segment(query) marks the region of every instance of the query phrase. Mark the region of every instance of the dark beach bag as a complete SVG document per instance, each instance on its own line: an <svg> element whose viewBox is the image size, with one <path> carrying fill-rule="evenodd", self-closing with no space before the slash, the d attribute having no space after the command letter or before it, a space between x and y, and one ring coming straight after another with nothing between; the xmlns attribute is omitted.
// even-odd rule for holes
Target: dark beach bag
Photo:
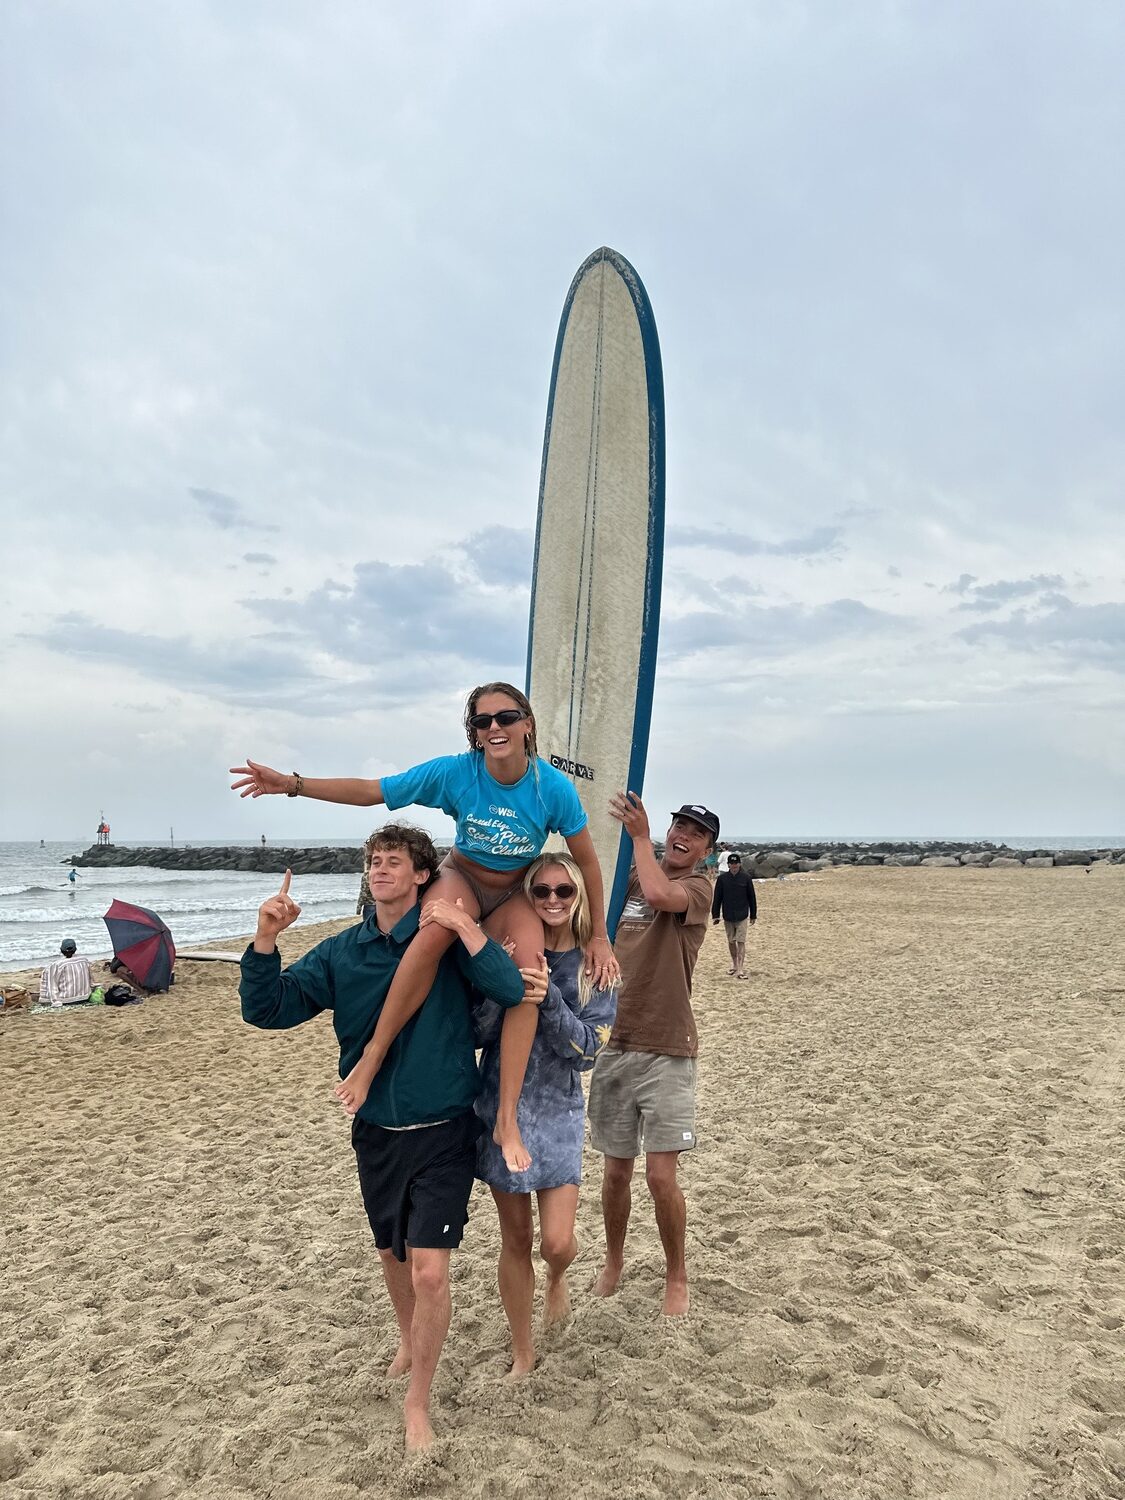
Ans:
<svg viewBox="0 0 1125 1500"><path fill-rule="evenodd" d="M105 1005L120 1006L140 1002L140 998L128 985L121 983L116 983L105 990L104 995Z"/></svg>

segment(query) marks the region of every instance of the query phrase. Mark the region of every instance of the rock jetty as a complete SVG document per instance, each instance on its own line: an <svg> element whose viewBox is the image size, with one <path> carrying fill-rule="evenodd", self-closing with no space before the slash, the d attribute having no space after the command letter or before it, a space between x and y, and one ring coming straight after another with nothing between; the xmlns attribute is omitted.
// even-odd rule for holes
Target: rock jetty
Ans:
<svg viewBox="0 0 1125 1500"><path fill-rule="evenodd" d="M219 871L250 872L282 875L288 868L296 875L319 874L361 874L363 862L363 847L331 847L287 848L280 846L245 846L125 847L112 845L92 846L67 862L79 868L106 868L136 866L197 872Z"/></svg>
<svg viewBox="0 0 1125 1500"><path fill-rule="evenodd" d="M745 870L758 880L844 865L862 867L993 868L1087 866L1099 861L1125 863L1125 847L1083 850L1016 850L1003 845L941 841L853 843L774 843L755 846L748 840L738 842ZM68 862L80 868L138 866L189 871L232 871L280 874L290 868L294 874L360 874L362 867L362 847L285 848L280 846L125 847L105 845L91 847Z"/></svg>
<svg viewBox="0 0 1125 1500"><path fill-rule="evenodd" d="M889 842L862 844L832 843L815 844L767 844L754 849L742 843L743 868L757 880L842 866L897 868L923 867L936 868L1050 868L1058 866L1089 866L1099 861L1125 863L1125 848L1078 850L1019 850L990 843L965 843L953 841Z"/></svg>

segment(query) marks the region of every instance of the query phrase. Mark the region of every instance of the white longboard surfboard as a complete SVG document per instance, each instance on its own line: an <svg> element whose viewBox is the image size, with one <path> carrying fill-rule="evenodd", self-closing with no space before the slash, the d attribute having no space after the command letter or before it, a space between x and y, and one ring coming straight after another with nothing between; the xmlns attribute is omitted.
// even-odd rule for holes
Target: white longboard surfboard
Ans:
<svg viewBox="0 0 1125 1500"><path fill-rule="evenodd" d="M656 327L647 294L632 265L605 246L585 260L573 280L562 313L554 357L542 463L528 645L527 689L536 717L539 753L571 778L585 808L603 876L611 938L623 904L632 846L606 808L614 791L643 789L655 674L663 550L665 461L663 378Z"/></svg>

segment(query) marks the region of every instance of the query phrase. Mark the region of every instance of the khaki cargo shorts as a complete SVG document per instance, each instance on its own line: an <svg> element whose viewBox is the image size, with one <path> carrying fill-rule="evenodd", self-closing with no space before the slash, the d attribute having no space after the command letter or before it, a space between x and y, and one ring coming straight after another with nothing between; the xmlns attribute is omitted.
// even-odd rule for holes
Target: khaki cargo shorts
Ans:
<svg viewBox="0 0 1125 1500"><path fill-rule="evenodd" d="M728 944L745 944L747 935L748 919L744 919L738 922L724 919L724 925Z"/></svg>
<svg viewBox="0 0 1125 1500"><path fill-rule="evenodd" d="M695 1124L696 1059L635 1051L613 1052L606 1050L599 1056L592 1075L588 1108L593 1148L602 1154L620 1158L634 1158L645 1152L687 1151L696 1145Z"/></svg>

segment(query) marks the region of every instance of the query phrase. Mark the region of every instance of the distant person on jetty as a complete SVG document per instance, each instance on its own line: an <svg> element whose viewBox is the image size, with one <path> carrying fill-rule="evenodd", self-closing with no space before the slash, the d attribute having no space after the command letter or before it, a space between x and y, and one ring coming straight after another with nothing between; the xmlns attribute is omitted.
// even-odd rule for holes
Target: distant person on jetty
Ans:
<svg viewBox="0 0 1125 1500"><path fill-rule="evenodd" d="M534 1233L531 1194L537 1194L540 1254L547 1266L542 1327L548 1328L565 1320L571 1310L566 1274L576 1254L575 1221L581 1177L585 1116L581 1074L591 1068L609 1039L616 1012L615 989L593 989L582 964L582 952L591 932L592 919L582 874L574 861L562 853L541 855L524 876L524 889L546 932L546 949L537 971L525 970L525 997L538 1003L537 1027L519 1106L519 1127L533 1164L526 1172L512 1173L490 1134L499 1099L501 1012L493 1002L482 1002L477 1008L477 1036L484 1049L480 1065L483 1084L475 1109L487 1129L478 1144L478 1176L490 1187L499 1215L502 1239L498 1277L501 1296L511 1332L513 1377L528 1373L535 1363L533 1311L536 1278L532 1260Z"/></svg>
<svg viewBox="0 0 1125 1500"><path fill-rule="evenodd" d="M740 853L731 852L728 858L728 869L717 878L712 905L712 918L716 926L721 917L724 923L731 960L730 976L745 979L745 954L748 925L756 922L757 906L752 878L742 870Z"/></svg>
<svg viewBox="0 0 1125 1500"><path fill-rule="evenodd" d="M710 879L697 868L712 848L720 830L719 818L702 804L685 804L673 817L660 861L656 860L648 816L639 797L631 792L614 796L609 806L633 841L634 863L615 940L622 971L616 1022L608 1045L594 1068L589 1101L592 1146L604 1156L602 1199L607 1258L593 1290L603 1296L616 1292L622 1274L635 1161L644 1150L646 1179L666 1260L664 1315L683 1315L689 1310L689 1296L685 1256L686 1206L677 1178L679 1152L695 1147L696 1027L690 1001L693 971L706 931L712 896Z"/></svg>
<svg viewBox="0 0 1125 1500"><path fill-rule="evenodd" d="M90 963L85 957L77 956L77 944L73 938L65 938L60 945L61 957L50 962L42 969L39 997L40 1004L58 1007L86 1002L89 998L93 985Z"/></svg>
<svg viewBox="0 0 1125 1500"><path fill-rule="evenodd" d="M433 1439L429 1410L431 1384L451 1318L450 1255L461 1242L474 1177L479 1126L473 1107L479 1084L471 1011L472 986L503 1007L519 1006L525 983L504 950L485 935L464 909L438 898L421 907L418 899L437 875L438 857L427 834L408 826L388 824L369 837L364 855L376 908L373 916L325 940L283 971L275 940L301 912L289 893L291 875L287 870L278 893L261 904L254 940L241 959L242 1018L263 1029L288 1029L330 1010L340 1048L339 1075L352 1069L375 1025L399 967L421 927L440 926L459 943L440 958L427 1003L399 1034L353 1121L352 1135L362 1195L401 1335L388 1375L411 1376L404 1404L406 1449L426 1448Z"/></svg>
<svg viewBox="0 0 1125 1500"><path fill-rule="evenodd" d="M414 804L443 810L457 821L456 843L441 865L440 879L424 899L457 902L494 937L511 940L517 965L533 968L544 945L543 927L522 892L522 878L552 832L561 833L584 876L590 896L593 930L585 954L589 975L599 986L611 983L619 973L606 931L601 873L583 809L571 781L537 754L535 718L526 696L511 684L495 682L475 688L468 697L463 717L469 752L435 759L381 779L336 778L315 779L281 773L252 761L230 769L240 778L231 785L242 797L281 794L359 806L385 805L393 810ZM349 1115L359 1110L393 1040L430 991L439 960L454 938L438 923L424 931L401 966L371 1042L335 1091ZM495 1137L511 1170L525 1170L531 1162L517 1127L517 1106L537 1023L534 1007L522 1007L505 1019Z"/></svg>

